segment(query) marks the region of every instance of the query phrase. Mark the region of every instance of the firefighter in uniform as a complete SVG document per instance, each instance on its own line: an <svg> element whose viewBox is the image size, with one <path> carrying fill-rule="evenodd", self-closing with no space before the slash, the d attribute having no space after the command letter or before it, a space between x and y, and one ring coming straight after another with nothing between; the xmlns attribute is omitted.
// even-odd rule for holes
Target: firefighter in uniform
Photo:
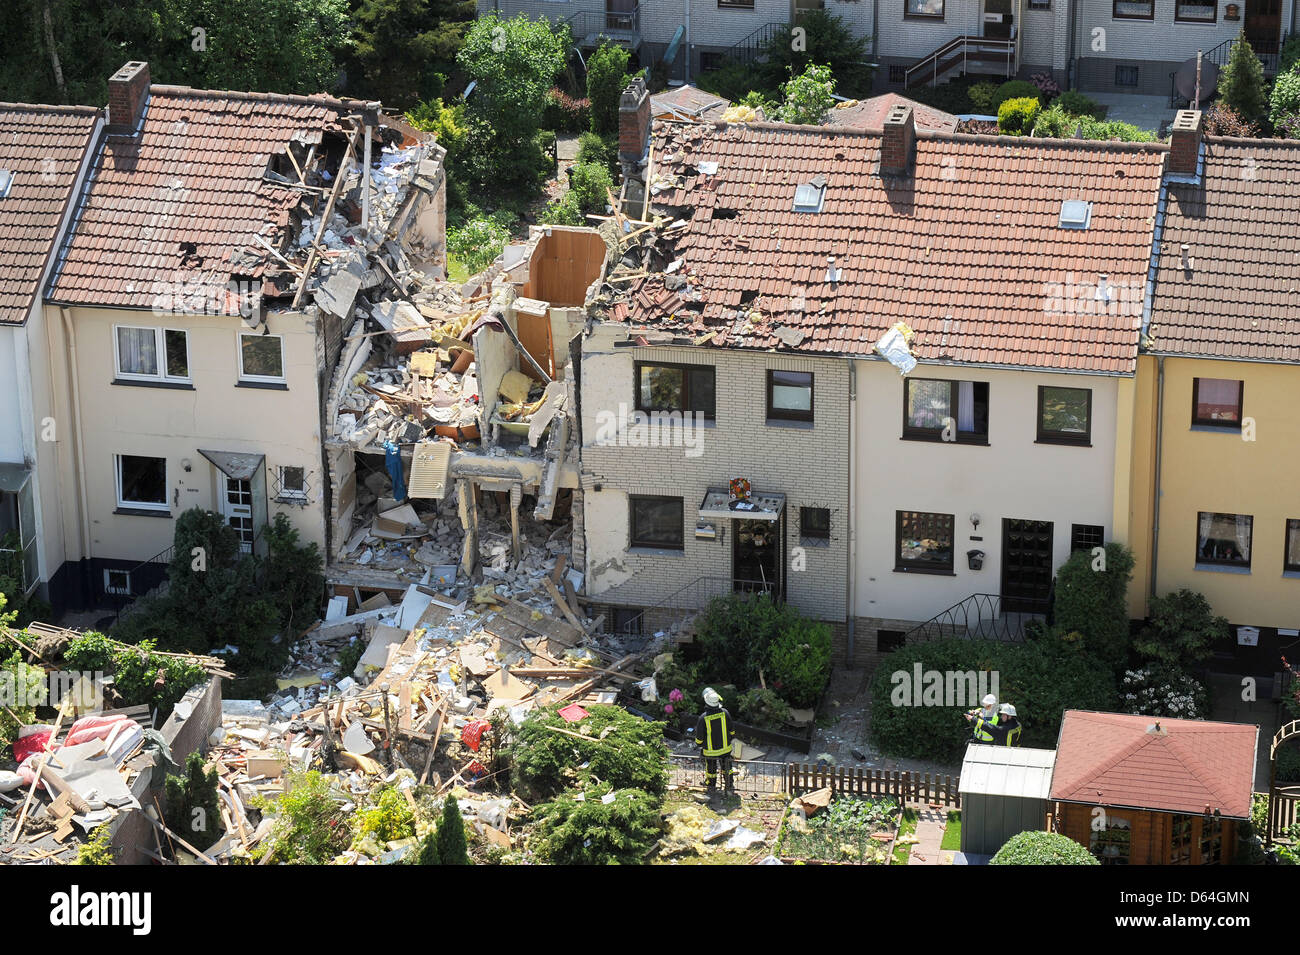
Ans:
<svg viewBox="0 0 1300 955"><path fill-rule="evenodd" d="M1018 746L1022 728L1018 720L1017 713L1013 704L1004 703L1000 706L997 723L993 728L993 742L997 745L1001 745L1011 747Z"/></svg>
<svg viewBox="0 0 1300 955"><path fill-rule="evenodd" d="M997 698L992 694L987 694L982 701L982 709L971 711L965 714L967 721L972 723L972 735L971 742L989 744L995 742L1000 713L998 709Z"/></svg>
<svg viewBox="0 0 1300 955"><path fill-rule="evenodd" d="M728 794L734 794L734 773L732 751L732 733L730 727L730 714L721 704L720 695L712 687L704 689L703 696L706 706L696 725L695 740L705 760L705 778L707 791L711 795L716 793L717 774L720 767L724 778L724 791Z"/></svg>

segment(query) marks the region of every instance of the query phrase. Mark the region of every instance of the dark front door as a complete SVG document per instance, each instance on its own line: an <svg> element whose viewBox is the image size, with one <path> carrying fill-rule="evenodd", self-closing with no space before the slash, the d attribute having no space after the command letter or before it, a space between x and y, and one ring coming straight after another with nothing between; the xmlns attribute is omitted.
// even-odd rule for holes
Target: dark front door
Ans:
<svg viewBox="0 0 1300 955"><path fill-rule="evenodd" d="M1003 519L1002 581L1003 611L1045 613L1052 580L1053 523L1021 519Z"/></svg>
<svg viewBox="0 0 1300 955"><path fill-rule="evenodd" d="M777 521L732 519L733 546L733 584L736 591L767 590L779 598L783 597L784 512Z"/></svg>
<svg viewBox="0 0 1300 955"><path fill-rule="evenodd" d="M984 15L983 22L982 36L986 38L1005 39L1012 37L1013 16L1013 0L984 0L983 11Z"/></svg>
<svg viewBox="0 0 1300 955"><path fill-rule="evenodd" d="M1267 58L1279 53L1282 0L1246 0L1244 30L1245 36L1255 52L1268 64Z"/></svg>

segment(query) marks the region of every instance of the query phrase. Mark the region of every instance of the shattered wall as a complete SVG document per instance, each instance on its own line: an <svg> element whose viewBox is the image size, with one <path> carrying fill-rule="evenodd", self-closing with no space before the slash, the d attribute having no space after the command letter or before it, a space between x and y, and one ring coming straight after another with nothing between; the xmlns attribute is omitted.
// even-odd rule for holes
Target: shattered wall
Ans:
<svg viewBox="0 0 1300 955"><path fill-rule="evenodd" d="M708 488L725 488L731 478L748 478L754 491L786 494L786 594L788 601L816 618L834 621L845 620L848 540L848 366L845 360L691 347L614 347L628 336L625 328L604 324L583 340L581 478L585 540L575 553L585 553L586 593L606 603L633 606L649 606L703 576L732 576L732 521L709 519L723 529L716 541L694 537L699 508ZM716 377L716 416L693 436L671 435L656 446L643 446L629 419L635 408L634 361L714 366ZM681 552L631 549L628 496L634 494L683 498L684 547ZM814 423L766 423L766 371L772 369L808 371L814 374ZM829 508L832 534L825 546L800 539L800 507Z"/></svg>

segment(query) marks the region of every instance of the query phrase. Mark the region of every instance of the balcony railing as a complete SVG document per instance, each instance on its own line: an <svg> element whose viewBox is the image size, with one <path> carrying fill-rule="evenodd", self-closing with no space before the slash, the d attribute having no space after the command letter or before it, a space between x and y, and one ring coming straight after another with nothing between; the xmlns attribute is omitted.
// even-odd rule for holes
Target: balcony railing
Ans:
<svg viewBox="0 0 1300 955"><path fill-rule="evenodd" d="M629 11L581 11L565 19L562 24L568 25L575 43L585 46L596 46L602 38L618 42L626 42L636 47L640 41L640 8L638 4Z"/></svg>
<svg viewBox="0 0 1300 955"><path fill-rule="evenodd" d="M908 632L903 636L906 644L953 638L998 640L1008 642L1022 642L1025 638L1025 625L1032 620L1051 621L1053 598L1037 599L1015 598L998 594L973 594Z"/></svg>

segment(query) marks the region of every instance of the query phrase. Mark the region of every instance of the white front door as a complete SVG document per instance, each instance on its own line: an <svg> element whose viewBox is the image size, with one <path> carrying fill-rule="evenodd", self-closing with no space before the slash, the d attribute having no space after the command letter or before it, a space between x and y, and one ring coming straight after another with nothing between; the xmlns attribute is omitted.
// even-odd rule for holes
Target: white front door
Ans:
<svg viewBox="0 0 1300 955"><path fill-rule="evenodd" d="M235 529L240 541L241 549L244 553L252 553L255 535L253 517L253 496L250 481L232 479L225 475L221 475L220 480L222 489L221 512L231 527Z"/></svg>

